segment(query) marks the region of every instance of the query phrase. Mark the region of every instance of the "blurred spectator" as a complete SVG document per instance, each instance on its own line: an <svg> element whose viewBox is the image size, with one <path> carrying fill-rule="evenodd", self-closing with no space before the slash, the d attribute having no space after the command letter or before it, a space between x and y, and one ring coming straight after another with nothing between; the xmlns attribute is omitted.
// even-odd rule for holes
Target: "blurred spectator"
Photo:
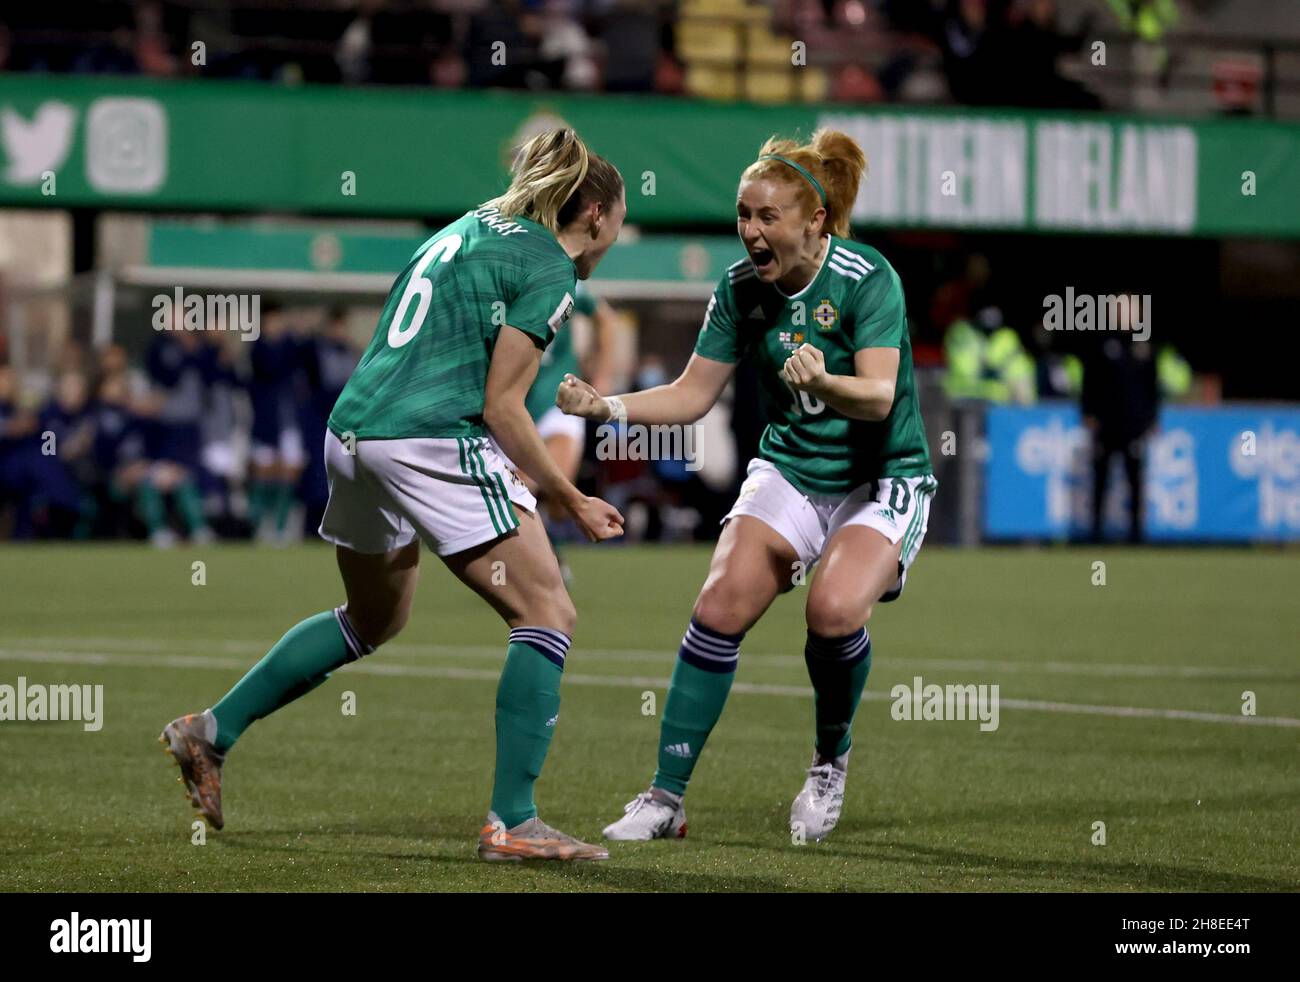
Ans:
<svg viewBox="0 0 1300 982"><path fill-rule="evenodd" d="M134 36L134 56L139 70L146 75L169 77L177 74L179 63L169 50L169 42L163 21L162 4L150 1L138 4L136 11L136 28Z"/></svg>
<svg viewBox="0 0 1300 982"><path fill-rule="evenodd" d="M1153 345L1116 332L1091 337L1085 354L1081 406L1084 422L1092 438L1092 537L1094 542L1104 541L1104 512L1111 462L1116 456L1122 460L1129 490L1129 542L1142 542L1144 510L1143 475L1146 446L1157 425L1160 396ZM1128 330L1133 318L1132 304L1139 302L1136 294L1127 294L1119 307L1120 331Z"/></svg>
<svg viewBox="0 0 1300 982"><path fill-rule="evenodd" d="M469 67L469 84L471 88L491 87L526 88L529 66L537 61L538 22L536 16L521 14L514 0L507 0L501 4L494 4L471 16L467 42L467 56Z"/></svg>
<svg viewBox="0 0 1300 982"><path fill-rule="evenodd" d="M539 40L536 73L545 81L544 86L530 79L529 87L545 87L584 91L598 88L600 80L593 43L581 24L561 5L552 4L546 7L538 22Z"/></svg>
<svg viewBox="0 0 1300 982"><path fill-rule="evenodd" d="M1077 399L1081 393L1083 376L1083 363L1077 356L1071 353L1058 351L1055 341L1057 334L1049 330L1039 321L1032 330L1032 347L1035 364L1037 397L1041 399Z"/></svg>
<svg viewBox="0 0 1300 982"><path fill-rule="evenodd" d="M446 47L438 52L430 64L429 73L429 80L436 88L455 89L464 88L468 75L468 67L464 58L456 48Z"/></svg>
<svg viewBox="0 0 1300 982"><path fill-rule="evenodd" d="M614 92L649 92L655 90L658 67L663 40L658 17L647 4L635 2L621 2L613 5L603 18L598 37L604 53L604 90ZM671 51L671 33L668 41Z"/></svg>
<svg viewBox="0 0 1300 982"><path fill-rule="evenodd" d="M307 461L299 418L301 371L301 348L299 339L294 336L286 312L274 303L262 307L260 337L251 345L249 395L252 407L252 475L249 488L249 518L260 541L284 542L301 529L289 519L297 500L297 487Z"/></svg>
<svg viewBox="0 0 1300 982"><path fill-rule="evenodd" d="M309 397L300 404L299 419L308 460L301 480L301 495L306 511L305 527L310 529L318 528L328 496L328 480L324 464L323 447L328 417L362 353L349 332L347 309L339 307L330 311L324 324L302 347Z"/></svg>
<svg viewBox="0 0 1300 982"><path fill-rule="evenodd" d="M175 539L162 514L161 495L173 494L177 509L192 541L205 543L214 537L204 518L200 491L213 480L202 465L202 423L207 409L206 396L216 368L216 356L198 332L184 329L182 308L176 308L171 330L159 332L147 354L147 369L154 390L148 405L152 419L148 429L147 454L156 464L145 483L160 496L158 502L150 498L144 517L154 545L169 546Z"/></svg>
<svg viewBox="0 0 1300 982"><path fill-rule="evenodd" d="M78 412L76 382L71 379L60 388L71 424L65 429L60 426L58 402L39 416L22 407L15 374L11 368L0 365L0 514L9 504L13 506L13 538L20 539L40 537L64 537L70 535L81 517L81 492L61 453L77 450L81 441L75 416ZM42 428L43 423L60 429ZM61 445L60 435L68 438Z"/></svg>
<svg viewBox="0 0 1300 982"><path fill-rule="evenodd" d="M950 0L948 11L940 23L937 40L943 53L943 61L952 97L959 102L975 105L997 104L1010 87L1005 81L1006 75L1012 68L1006 57L1005 0Z"/></svg>
<svg viewBox="0 0 1300 982"><path fill-rule="evenodd" d="M246 344L238 332L219 330L204 333L204 343L212 350L212 359L209 364L205 397L205 411L200 429L201 449L201 463L204 475L204 511L206 516L215 516L228 529L234 519L231 513L231 490L242 481L241 428L243 421L240 416L238 403L245 386L237 367L237 358Z"/></svg>
<svg viewBox="0 0 1300 982"><path fill-rule="evenodd" d="M981 310L972 321L963 318L952 323L945 334L944 349L946 364L944 388L951 399L982 399L998 403L1030 404L1036 400L1035 364L1025 350L1017 332L1004 324L1000 309L990 306Z"/></svg>
<svg viewBox="0 0 1300 982"><path fill-rule="evenodd" d="M115 372L102 376L90 413L93 426L92 454L95 470L89 489L96 504L98 533L114 536L124 527L130 514L131 501L147 477L149 464L145 456L146 422L132 412L126 372ZM140 511L152 511L160 528L159 507L147 492Z"/></svg>
<svg viewBox="0 0 1300 982"><path fill-rule="evenodd" d="M901 99L939 100L938 75L929 69L939 55L953 100L973 105L1095 106L1096 96L1056 72L1057 55L1078 49L1081 38L1057 33L1055 0L772 0L688 11L666 0L431 0L397 3L375 0L300 4L279 3L197 4L138 0L134 3L84 3L20 8L0 30L0 69L174 76L186 74L296 83L432 85L441 89L499 87L538 90L681 93L686 73L675 43L675 21L684 15L807 39L828 79L831 99L862 103ZM1142 38L1158 37L1173 17L1173 0L1108 0L1119 21Z"/></svg>
<svg viewBox="0 0 1300 982"><path fill-rule="evenodd" d="M884 90L876 77L859 65L844 65L836 74L831 96L834 101L872 103L884 101L885 96Z"/></svg>
<svg viewBox="0 0 1300 982"><path fill-rule="evenodd" d="M1068 36L1057 31L1055 0L1016 0L1008 16L1010 30L1006 39L1004 56L1016 68L1011 83L1001 100L1004 104L1038 108L1097 109L1101 107L1100 99L1077 82L1063 77L1057 69L1058 56L1081 50L1094 19L1090 15L1079 31Z"/></svg>
<svg viewBox="0 0 1300 982"><path fill-rule="evenodd" d="M930 302L930 323L936 330L943 331L957 319L972 317L972 312L992 304L989 286L991 267L987 258L981 253L972 253L967 257L962 274L947 281L938 287Z"/></svg>
<svg viewBox="0 0 1300 982"><path fill-rule="evenodd" d="M79 371L66 371L59 377L54 395L40 411L39 426L43 441L48 440L58 466L66 472L66 477L80 488L87 488L94 481L94 464L92 450L94 427L90 404L88 379ZM74 535L82 539L89 534L89 524L94 512L94 506L89 494L78 491L76 514L69 511L58 516L59 527L51 531L56 536ZM67 525L74 517L77 521L73 528Z"/></svg>

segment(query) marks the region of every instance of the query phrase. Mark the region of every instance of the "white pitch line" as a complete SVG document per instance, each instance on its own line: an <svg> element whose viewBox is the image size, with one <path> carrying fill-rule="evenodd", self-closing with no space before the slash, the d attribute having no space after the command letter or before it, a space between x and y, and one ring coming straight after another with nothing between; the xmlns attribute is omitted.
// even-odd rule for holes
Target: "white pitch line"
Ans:
<svg viewBox="0 0 1300 982"><path fill-rule="evenodd" d="M0 661L52 664L80 664L116 667L159 667L164 668L238 670L249 667L244 659L205 656L163 655L135 653L83 651L79 652L0 648ZM1186 710L1079 704L1012 698L999 698L1000 707L1030 711L1132 718L1169 719L1245 725L1300 728L1300 719L1285 717L1251 717ZM499 671L467 669L448 666L413 666L365 660L343 667L344 672L391 677L417 677L494 682L499 681ZM669 680L663 677L590 675L565 672L565 684L598 687L647 687L666 688ZM812 691L805 686L734 682L732 691L748 694L807 698ZM893 701L886 693L867 691L862 698L868 701Z"/></svg>
<svg viewBox="0 0 1300 982"><path fill-rule="evenodd" d="M1097 677L1201 678L1218 679L1256 679L1300 683L1300 673L1264 668L1161 665L1107 662L1027 662L1003 660L910 657L889 655L888 666L1036 674L1058 674ZM50 637L0 638L0 644L37 649L177 652L187 650L263 656L269 648L267 641L179 639ZM499 661L503 656L505 637L500 645L458 645L391 642L383 646L383 653L395 655L442 655ZM586 658L609 661L664 663L675 657L675 649L588 649L578 645L572 650L575 663ZM784 655L744 652L741 657L745 664L785 667L802 664L802 651Z"/></svg>

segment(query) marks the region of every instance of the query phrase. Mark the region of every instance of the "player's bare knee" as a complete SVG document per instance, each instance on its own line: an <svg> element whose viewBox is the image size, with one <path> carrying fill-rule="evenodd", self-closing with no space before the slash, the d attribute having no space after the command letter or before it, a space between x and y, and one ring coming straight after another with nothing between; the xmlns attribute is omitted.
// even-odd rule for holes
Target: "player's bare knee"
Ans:
<svg viewBox="0 0 1300 982"><path fill-rule="evenodd" d="M572 601L565 589L561 588L524 606L510 621L510 627L543 627L559 631L572 638L576 629L577 613Z"/></svg>
<svg viewBox="0 0 1300 982"><path fill-rule="evenodd" d="M812 593L809 598L806 609L806 621L808 629L813 633L823 637L843 637L857 631L869 620L872 610L872 605L867 605L865 611L861 604L849 598L837 597L832 594Z"/></svg>
<svg viewBox="0 0 1300 982"><path fill-rule="evenodd" d="M707 584L697 600L693 613L694 620L701 624L723 634L741 634L749 629L752 619L745 608L743 599L738 592L723 586Z"/></svg>
<svg viewBox="0 0 1300 982"><path fill-rule="evenodd" d="M410 608L406 605L386 610L377 610L354 607L350 604L345 609L348 621L358 638L366 645L373 649L395 638L404 628L409 620Z"/></svg>

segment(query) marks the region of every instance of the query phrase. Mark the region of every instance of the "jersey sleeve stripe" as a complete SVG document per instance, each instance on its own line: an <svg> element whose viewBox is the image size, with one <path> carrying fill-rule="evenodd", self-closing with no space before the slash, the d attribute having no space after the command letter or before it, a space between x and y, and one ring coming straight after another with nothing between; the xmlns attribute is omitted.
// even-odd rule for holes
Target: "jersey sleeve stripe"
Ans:
<svg viewBox="0 0 1300 982"><path fill-rule="evenodd" d="M864 277L865 273L838 265L836 261L832 259L829 264L831 269L843 275L856 281L860 280Z"/></svg>
<svg viewBox="0 0 1300 982"><path fill-rule="evenodd" d="M871 272L875 267L860 256L836 245L833 258L838 260L845 265L855 266L861 268L863 272Z"/></svg>

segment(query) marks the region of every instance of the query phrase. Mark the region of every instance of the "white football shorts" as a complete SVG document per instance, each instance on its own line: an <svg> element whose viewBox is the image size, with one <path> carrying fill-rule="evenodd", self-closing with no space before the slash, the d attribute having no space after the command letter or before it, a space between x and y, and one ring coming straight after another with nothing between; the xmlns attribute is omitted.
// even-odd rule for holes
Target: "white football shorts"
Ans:
<svg viewBox="0 0 1300 982"><path fill-rule="evenodd" d="M438 556L450 555L508 534L520 524L515 509L536 512L536 501L490 437L357 440L352 454L338 437L327 431L324 449L330 495L318 533L326 541L366 554L378 554L406 546L418 536Z"/></svg>
<svg viewBox="0 0 1300 982"><path fill-rule="evenodd" d="M805 494L789 482L771 462L756 458L748 464L747 477L731 510L722 521L743 515L755 517L771 527L789 543L808 570L819 560L826 543L841 527L860 524L879 531L892 544L902 542L898 584L881 599L894 600L905 584L906 573L919 551L927 529L930 504L937 483L931 475L912 477L888 477L865 483L845 494Z"/></svg>

